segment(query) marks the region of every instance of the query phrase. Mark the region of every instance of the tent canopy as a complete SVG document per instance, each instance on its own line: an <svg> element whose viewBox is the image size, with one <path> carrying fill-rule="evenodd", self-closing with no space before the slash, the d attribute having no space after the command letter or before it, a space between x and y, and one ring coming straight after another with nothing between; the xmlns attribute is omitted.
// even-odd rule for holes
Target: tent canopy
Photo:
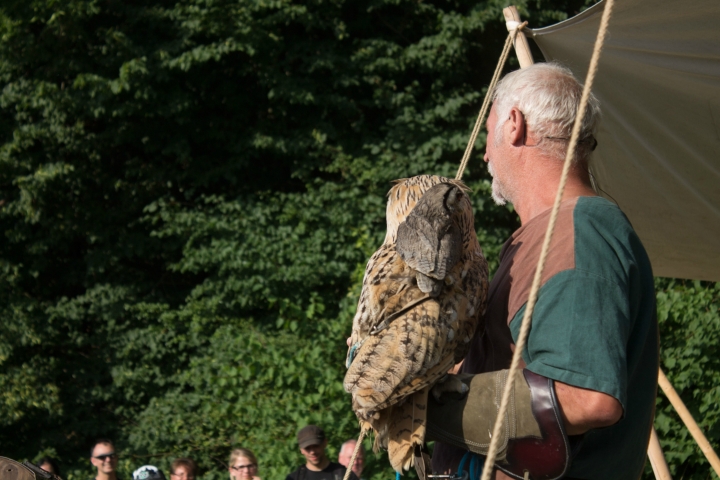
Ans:
<svg viewBox="0 0 720 480"><path fill-rule="evenodd" d="M650 256L655 274L660 276L720 281L720 27L720 0L617 0L614 8L593 89L601 103L602 115L597 137L598 145L592 160L592 170L603 195L618 204L629 218L642 240ZM546 60L555 60L569 67L580 80L585 78L605 2L602 1L577 16L550 27L525 31L538 44Z"/></svg>

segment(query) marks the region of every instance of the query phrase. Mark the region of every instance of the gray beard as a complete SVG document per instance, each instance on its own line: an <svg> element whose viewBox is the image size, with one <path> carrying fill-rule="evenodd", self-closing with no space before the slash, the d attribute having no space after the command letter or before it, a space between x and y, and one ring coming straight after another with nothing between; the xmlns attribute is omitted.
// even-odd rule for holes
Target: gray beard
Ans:
<svg viewBox="0 0 720 480"><path fill-rule="evenodd" d="M503 206L507 204L507 199L503 195L497 181L493 178L492 187L492 198L495 203L499 206Z"/></svg>
<svg viewBox="0 0 720 480"><path fill-rule="evenodd" d="M491 163L488 163L488 170L490 174L493 178L492 183L492 198L496 205L501 206L506 205L508 201L507 197L504 192L504 188L495 177Z"/></svg>

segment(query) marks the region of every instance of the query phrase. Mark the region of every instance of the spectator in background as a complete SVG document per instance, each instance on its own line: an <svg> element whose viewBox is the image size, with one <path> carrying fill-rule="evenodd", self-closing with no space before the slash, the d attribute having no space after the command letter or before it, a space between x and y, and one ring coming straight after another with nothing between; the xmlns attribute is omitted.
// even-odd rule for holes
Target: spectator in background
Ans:
<svg viewBox="0 0 720 480"><path fill-rule="evenodd" d="M57 461L53 458L48 456L43 456L35 465L44 470L50 473L60 476L60 471L58 467Z"/></svg>
<svg viewBox="0 0 720 480"><path fill-rule="evenodd" d="M338 463L348 468L357 443L356 439L351 439L344 442L341 447L338 457ZM360 447L354 463L353 462L352 469L353 472L360 480L362 471L364 467L364 449L361 444Z"/></svg>
<svg viewBox="0 0 720 480"><path fill-rule="evenodd" d="M91 456L90 460L93 466L97 467L97 475L95 476L95 480L117 480L116 471L118 457L115 451L112 441L105 439L97 439L91 449Z"/></svg>
<svg viewBox="0 0 720 480"><path fill-rule="evenodd" d="M257 475L258 471L258 462L253 452L248 449L242 448L237 448L232 450L229 461L229 472L231 480L261 480Z"/></svg>
<svg viewBox="0 0 720 480"><path fill-rule="evenodd" d="M197 468L196 464L191 458L177 458L171 463L170 476L171 480L194 480L196 476Z"/></svg>
<svg viewBox="0 0 720 480"><path fill-rule="evenodd" d="M133 480L166 480L166 478L161 470L154 466L150 465L146 465L136 469L133 473Z"/></svg>
<svg viewBox="0 0 720 480"><path fill-rule="evenodd" d="M328 442L322 429L314 425L308 425L300 430L297 437L298 441L298 445L302 454L306 459L306 464L301 466L286 477L286 480L342 480L345 474L346 468L340 464L332 462L329 460L325 451ZM350 480L357 480L357 478L352 472L349 477Z"/></svg>

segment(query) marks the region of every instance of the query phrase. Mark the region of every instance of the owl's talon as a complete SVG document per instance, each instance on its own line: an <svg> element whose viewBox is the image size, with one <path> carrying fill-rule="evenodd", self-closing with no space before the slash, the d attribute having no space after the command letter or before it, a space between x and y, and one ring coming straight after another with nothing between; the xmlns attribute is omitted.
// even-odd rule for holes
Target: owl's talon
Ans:
<svg viewBox="0 0 720 480"><path fill-rule="evenodd" d="M454 375L446 374L432 387L431 391L433 396L438 403L443 404L440 398L444 392L452 392L459 393L461 396L465 396L468 392L470 388L460 379L466 377L466 375Z"/></svg>

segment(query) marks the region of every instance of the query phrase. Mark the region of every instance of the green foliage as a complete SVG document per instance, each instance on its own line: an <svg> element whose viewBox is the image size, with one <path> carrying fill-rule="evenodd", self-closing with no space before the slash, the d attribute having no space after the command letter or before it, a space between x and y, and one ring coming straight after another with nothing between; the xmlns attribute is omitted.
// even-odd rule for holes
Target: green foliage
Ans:
<svg viewBox="0 0 720 480"><path fill-rule="evenodd" d="M88 2L39 1L6 3L0 11L0 75L5 86L0 95L0 152L2 247L2 342L3 428L0 445L13 445L5 454L24 458L55 448L70 477L88 475L86 446L98 435L114 437L124 454L124 475L148 457L166 467L171 456L185 452L196 457L208 475L224 475L220 466L232 444L243 444L261 452L265 470L276 476L299 463L292 434L307 420L322 422L337 442L357 434L347 395L340 390L345 341L365 261L383 237L384 197L391 179L427 172L452 175L503 35L481 44L480 31L502 32L500 5L387 3L222 1ZM469 182L475 192L482 236L492 252L516 224L504 211L482 201L489 189L488 179L471 168ZM246 378L247 371L264 372L257 378ZM251 393L226 397L229 390ZM388 471L384 460L375 470Z"/></svg>
<svg viewBox="0 0 720 480"><path fill-rule="evenodd" d="M717 354L717 346L720 342L720 284L695 281L657 280L658 313L661 341L661 367L706 436L717 450L720 437L720 360ZM658 393L655 425L674 478L708 478L709 464L664 394Z"/></svg>
<svg viewBox="0 0 720 480"><path fill-rule="evenodd" d="M119 468L124 479L140 464L153 463L166 469L174 456L188 455L198 460L205 478L226 479L225 463L231 446L244 445L259 454L262 477L281 477L301 463L293 435L304 423L315 422L327 428L333 458L341 442L359 433L341 384L348 335L366 260L384 238L384 197L393 179L429 172L453 177L506 34L501 12L504 2L363 0L347 1L148 0L144 1L10 0L0 6L0 224L0 446L5 456L32 459L46 452L59 457L68 480L90 477L86 451L95 436L114 437L122 454ZM711 352L718 321L716 285L659 283L664 362L669 375L717 444L717 364ZM478 235L493 268L503 241L518 226L514 213L489 202L490 183L477 153L464 177L472 190ZM688 478L703 478L706 468L660 396L658 422L676 472ZM522 15L535 25L551 24L583 8L583 0L519 2ZM370 456L366 473L373 480L392 475L384 455Z"/></svg>

